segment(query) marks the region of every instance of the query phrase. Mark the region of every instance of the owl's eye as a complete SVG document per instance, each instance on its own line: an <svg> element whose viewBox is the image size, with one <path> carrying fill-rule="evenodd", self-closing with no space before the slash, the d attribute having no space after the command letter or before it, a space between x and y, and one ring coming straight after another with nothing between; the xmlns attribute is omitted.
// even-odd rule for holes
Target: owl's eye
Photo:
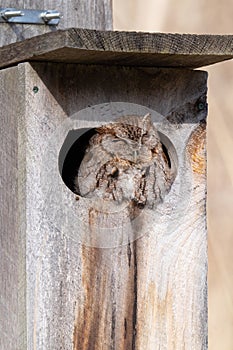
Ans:
<svg viewBox="0 0 233 350"><path fill-rule="evenodd" d="M112 141L113 143L122 142L122 140L118 139L113 139Z"/></svg>

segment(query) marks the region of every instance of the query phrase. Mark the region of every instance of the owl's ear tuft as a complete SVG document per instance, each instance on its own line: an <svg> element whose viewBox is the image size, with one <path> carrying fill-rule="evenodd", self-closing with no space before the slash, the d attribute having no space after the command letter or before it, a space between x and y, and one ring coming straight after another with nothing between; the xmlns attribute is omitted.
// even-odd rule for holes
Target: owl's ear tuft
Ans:
<svg viewBox="0 0 233 350"><path fill-rule="evenodd" d="M143 122L148 120L151 121L151 115L152 114L148 113L143 117L142 121L143 119Z"/></svg>
<svg viewBox="0 0 233 350"><path fill-rule="evenodd" d="M115 135L115 133L114 128L112 123L105 125L95 128L96 132L98 132L100 134L111 134Z"/></svg>
<svg viewBox="0 0 233 350"><path fill-rule="evenodd" d="M151 114L149 113L145 115L142 119L142 127L143 131L147 131L150 130L151 127L153 127L152 119L151 118Z"/></svg>
<svg viewBox="0 0 233 350"><path fill-rule="evenodd" d="M100 134L101 134L105 133L106 129L106 127L102 126L95 128L95 131L99 133Z"/></svg>

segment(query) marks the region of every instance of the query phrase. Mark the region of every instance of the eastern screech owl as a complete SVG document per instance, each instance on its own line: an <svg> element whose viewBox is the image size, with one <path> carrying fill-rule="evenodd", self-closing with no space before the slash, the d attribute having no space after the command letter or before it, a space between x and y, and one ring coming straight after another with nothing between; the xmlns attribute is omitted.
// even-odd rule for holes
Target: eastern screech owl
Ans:
<svg viewBox="0 0 233 350"><path fill-rule="evenodd" d="M128 202L139 208L155 208L158 203L162 201L164 197L169 190L173 181L173 175L170 167L169 160L163 149L158 133L152 122L149 113L143 117L133 116L123 117L114 122L97 128L96 133L90 140L83 159L80 165L75 181L76 190L82 197L94 197L112 201L119 203Z"/></svg>

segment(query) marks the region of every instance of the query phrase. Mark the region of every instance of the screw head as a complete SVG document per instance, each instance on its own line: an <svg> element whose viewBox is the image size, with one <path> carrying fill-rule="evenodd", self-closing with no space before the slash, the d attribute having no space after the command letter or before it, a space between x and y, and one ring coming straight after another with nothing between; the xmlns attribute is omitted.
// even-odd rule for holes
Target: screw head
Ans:
<svg viewBox="0 0 233 350"><path fill-rule="evenodd" d="M37 86L34 86L33 88L33 92L36 93L38 93L39 89Z"/></svg>
<svg viewBox="0 0 233 350"><path fill-rule="evenodd" d="M204 110L206 105L204 104L206 103L200 102L198 104L198 110L200 111Z"/></svg>

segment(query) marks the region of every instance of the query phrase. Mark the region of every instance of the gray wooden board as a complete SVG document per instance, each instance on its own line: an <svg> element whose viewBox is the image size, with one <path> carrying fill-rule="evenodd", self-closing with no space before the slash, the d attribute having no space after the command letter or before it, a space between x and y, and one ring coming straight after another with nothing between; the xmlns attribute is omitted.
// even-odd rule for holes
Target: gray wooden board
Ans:
<svg viewBox="0 0 233 350"><path fill-rule="evenodd" d="M65 30L59 30L55 32L48 33L7 46L0 48L0 67L4 67L15 64L19 62L31 60L75 63L138 66L184 67L189 68L198 68L233 58L233 35L202 35L180 34L150 33L121 32L113 31L99 31L73 28Z"/></svg>
<svg viewBox="0 0 233 350"><path fill-rule="evenodd" d="M18 68L14 67L0 72L1 121L0 134L1 145L0 150L0 325L0 349L16 350L25 348L26 325L25 322L25 287L25 231L21 225L22 221L26 225L25 218L20 215L19 206L19 202L23 206L25 200L21 197L25 195L24 180L21 176L18 166L20 156L18 150L18 116L23 113L21 103L24 99L20 99L21 93L24 95L23 86L19 89L16 83L19 79Z"/></svg>
<svg viewBox="0 0 233 350"><path fill-rule="evenodd" d="M18 202L13 184L7 183L1 211L7 202L14 207L2 215L6 226L10 225L8 235L4 235L4 246L13 260L19 261L15 250L21 243L15 221L19 215L22 239L26 248L26 254L21 250L21 258L26 260L26 284L22 284L21 293L27 300L27 346L21 348L46 350L71 349L175 349L206 349L207 325L206 280L207 269L205 195L205 127L206 109L205 102L207 73L199 71L168 69L114 67L43 63L23 63L18 66L17 90L22 92L17 99L22 108L14 110L13 97L5 98L5 109L11 119L4 120L4 130L8 129L7 123L12 119L14 134L18 124L18 148L13 137L12 149L14 161L3 158L4 163L0 173L9 177L12 166L18 158L19 196ZM77 202L75 194L66 187L59 173L59 153L69 132L82 128L93 128L125 114L144 115L147 111L151 113L155 125L162 134L168 138L176 153L177 177L165 201L155 210L144 210L134 223L128 222L120 211L106 219L99 217L100 226L96 225L96 215L89 216L97 204L90 199L80 198ZM13 264L13 270L4 273L5 264L1 266L3 274L2 281L17 299L19 267ZM11 331L4 322L2 343L5 345ZM25 324L22 318L18 317L15 322L23 328ZM16 304L10 305L15 314L20 313ZM9 68L9 72L14 75L17 68ZM15 172L10 180L15 183ZM10 300L10 296L5 295L6 303ZM12 314L7 316L11 322Z"/></svg>
<svg viewBox="0 0 233 350"><path fill-rule="evenodd" d="M72 27L88 28L90 29L107 30L112 29L112 0L97 0L94 2L90 0L81 1L83 0L68 1L64 0L59 1L51 0L36 1L28 0L6 0L1 5L1 7L9 8L26 9L49 10L56 10L61 13L62 17L58 26L45 25L15 24L0 23L0 46L24 40L41 34L53 32L62 29L66 29Z"/></svg>

